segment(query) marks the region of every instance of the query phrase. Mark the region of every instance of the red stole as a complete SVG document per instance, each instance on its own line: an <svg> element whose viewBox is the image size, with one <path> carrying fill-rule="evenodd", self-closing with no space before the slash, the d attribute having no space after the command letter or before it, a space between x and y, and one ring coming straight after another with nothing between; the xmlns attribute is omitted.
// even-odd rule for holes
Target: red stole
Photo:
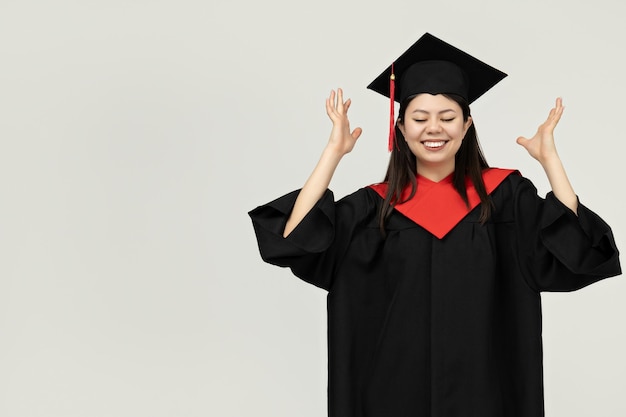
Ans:
<svg viewBox="0 0 626 417"><path fill-rule="evenodd" d="M437 237L441 239L450 231L472 210L480 203L480 199L471 181L467 180L466 185L469 207L463 200L452 184L453 174L451 175L438 182L434 182L421 176L417 177L417 191L413 198L401 204L397 204L394 208L405 216ZM504 179L514 172L519 175L519 171L495 168L489 168L483 171L483 178L487 193L491 194ZM384 199L387 191L387 183L380 183L369 186ZM410 194L411 189L410 185L402 192L402 200L406 199Z"/></svg>

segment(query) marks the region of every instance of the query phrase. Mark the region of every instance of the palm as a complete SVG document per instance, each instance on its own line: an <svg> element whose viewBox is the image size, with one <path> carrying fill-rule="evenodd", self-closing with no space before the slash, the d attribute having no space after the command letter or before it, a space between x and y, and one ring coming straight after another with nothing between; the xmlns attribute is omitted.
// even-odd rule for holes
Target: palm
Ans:
<svg viewBox="0 0 626 417"><path fill-rule="evenodd" d="M326 100L326 111L333 124L328 146L335 148L341 154L349 153L353 149L356 142L362 132L361 128L354 129L354 131L350 132L350 124L347 113L351 103L350 99L343 101L343 92L339 88L336 95L334 89Z"/></svg>

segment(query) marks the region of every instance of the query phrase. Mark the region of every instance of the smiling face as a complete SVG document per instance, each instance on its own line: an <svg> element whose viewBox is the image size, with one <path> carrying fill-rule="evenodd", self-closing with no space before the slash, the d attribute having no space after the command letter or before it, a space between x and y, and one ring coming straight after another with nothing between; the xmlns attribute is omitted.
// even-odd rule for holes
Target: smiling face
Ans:
<svg viewBox="0 0 626 417"><path fill-rule="evenodd" d="M438 181L454 171L455 163L455 156L461 145L466 133L472 122L471 117L465 120L460 106L455 101L440 94L434 95L423 93L413 98L407 107L403 119L398 121L398 126L404 137L411 151L417 159L417 173L431 179Z"/></svg>

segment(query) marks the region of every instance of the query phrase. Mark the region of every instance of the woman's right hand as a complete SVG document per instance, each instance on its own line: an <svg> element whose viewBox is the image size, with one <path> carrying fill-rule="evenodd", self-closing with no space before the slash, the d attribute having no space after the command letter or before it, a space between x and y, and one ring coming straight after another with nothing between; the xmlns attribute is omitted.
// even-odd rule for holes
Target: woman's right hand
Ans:
<svg viewBox="0 0 626 417"><path fill-rule="evenodd" d="M359 126L351 132L347 113L351 103L350 99L343 101L343 92L340 87L336 93L332 89L329 97L326 100L326 111L333 124L333 126L327 147L327 149L332 151L338 155L342 156L352 151L357 140L361 136L362 130Z"/></svg>

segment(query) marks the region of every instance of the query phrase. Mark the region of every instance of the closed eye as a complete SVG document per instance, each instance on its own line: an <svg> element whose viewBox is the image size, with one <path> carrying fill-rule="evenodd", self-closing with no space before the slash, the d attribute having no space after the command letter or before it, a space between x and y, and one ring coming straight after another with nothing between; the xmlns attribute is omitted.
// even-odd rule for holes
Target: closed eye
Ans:
<svg viewBox="0 0 626 417"><path fill-rule="evenodd" d="M426 119L412 119L417 123L423 123L429 121ZM447 118L445 119L441 119L442 122L451 122L455 120L455 118Z"/></svg>

